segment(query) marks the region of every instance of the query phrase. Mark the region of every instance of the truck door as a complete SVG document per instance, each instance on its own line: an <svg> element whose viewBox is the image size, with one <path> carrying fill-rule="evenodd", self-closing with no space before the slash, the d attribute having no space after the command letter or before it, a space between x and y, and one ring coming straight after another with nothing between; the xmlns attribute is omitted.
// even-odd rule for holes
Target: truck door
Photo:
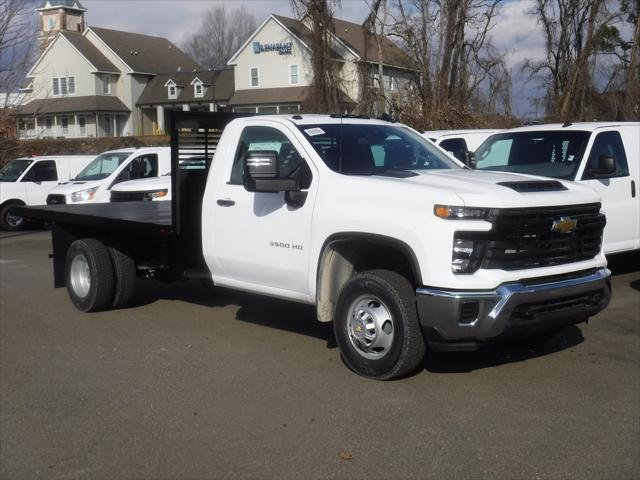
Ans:
<svg viewBox="0 0 640 480"><path fill-rule="evenodd" d="M582 181L596 190L602 197L602 208L606 215L607 219L604 235L605 253L610 253L634 248L640 220L635 205L637 200L633 195L632 181L625 149L619 132L615 130L597 132L594 140L582 176ZM598 160L601 155L608 155L614 157L616 165L616 171L606 178L600 178L594 179L589 176L589 164L597 165Z"/></svg>
<svg viewBox="0 0 640 480"><path fill-rule="evenodd" d="M46 203L46 198L50 190L58 185L58 175L55 160L42 160L36 162L24 176L20 181L25 183L27 200L28 205L41 205Z"/></svg>
<svg viewBox="0 0 640 480"><path fill-rule="evenodd" d="M239 287L243 284L274 293L278 291L297 292L301 297L309 294L308 276L312 215L317 187L317 177L314 173L313 166L305 160L305 151L292 133L276 122L267 127L264 121L254 126L246 125L241 133L231 168L224 181L220 181L213 207L206 210L213 211L214 235L212 249L214 260L213 277L216 283ZM302 191L307 191L307 197L303 205L295 208L286 203L284 193L248 192L244 187L244 155L253 150L268 150L277 151L281 178L298 177Z"/></svg>

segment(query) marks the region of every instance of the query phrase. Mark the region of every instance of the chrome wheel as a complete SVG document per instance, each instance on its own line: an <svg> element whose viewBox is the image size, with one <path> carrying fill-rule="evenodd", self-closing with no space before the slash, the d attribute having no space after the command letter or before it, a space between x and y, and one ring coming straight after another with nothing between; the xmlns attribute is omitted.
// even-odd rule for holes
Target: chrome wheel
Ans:
<svg viewBox="0 0 640 480"><path fill-rule="evenodd" d="M17 228L21 226L24 222L24 218L20 216L11 214L7 214L6 217L6 223L10 226L14 228Z"/></svg>
<svg viewBox="0 0 640 480"><path fill-rule="evenodd" d="M80 253L73 258L70 269L70 276L71 286L74 292L78 297L83 298L87 296L90 290L91 284L91 274L88 262L85 256Z"/></svg>
<svg viewBox="0 0 640 480"><path fill-rule="evenodd" d="M348 311L347 326L347 332L352 345L359 354L368 359L379 359L385 356L392 347L394 336L394 326L392 316L387 306L377 297L370 295L364 295L357 298L351 305Z"/></svg>

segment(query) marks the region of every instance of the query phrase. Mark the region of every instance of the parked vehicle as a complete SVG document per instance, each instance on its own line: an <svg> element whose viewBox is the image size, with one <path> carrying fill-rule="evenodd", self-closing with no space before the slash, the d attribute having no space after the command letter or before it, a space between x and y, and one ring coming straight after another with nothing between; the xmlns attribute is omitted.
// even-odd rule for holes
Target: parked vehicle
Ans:
<svg viewBox="0 0 640 480"><path fill-rule="evenodd" d="M90 162L96 156L90 155L64 155L62 156L38 156L14 159L6 164L0 171L0 228L7 230L18 230L24 227L24 218L9 213L10 205L36 205L45 204L48 193L62 182L67 181L72 178Z"/></svg>
<svg viewBox="0 0 640 480"><path fill-rule="evenodd" d="M172 197L171 194L171 170L162 176L128 181L112 186L110 200L112 202L135 201L170 201ZM202 157L195 156L179 160L181 168L200 169L208 169L207 160Z"/></svg>
<svg viewBox="0 0 640 480"><path fill-rule="evenodd" d="M147 147L138 149L128 148L104 152L98 156L71 181L57 187L51 191L46 200L46 204L91 203L110 202L110 190L116 184L130 180L145 178L155 178L162 172L170 171L170 147Z"/></svg>
<svg viewBox="0 0 640 480"><path fill-rule="evenodd" d="M17 214L52 222L55 287L66 286L72 302L81 312L123 307L133 295L136 276L169 281L195 277L223 286L315 305L319 321L333 321L337 342L347 366L362 375L380 380L405 376L420 366L427 347L442 350L471 350L488 343L534 334L585 321L603 309L610 300L610 273L600 247L605 221L596 192L586 186L525 175L471 171L404 125L344 116L307 115L242 117L230 121L235 114L175 112L171 121L173 202L126 202L109 204L15 207ZM194 134L201 132L197 140L204 155L217 144L216 154L208 169L187 169L178 164L184 148L194 148Z"/></svg>
<svg viewBox="0 0 640 480"><path fill-rule="evenodd" d="M468 130L446 130L424 131L423 135L437 145L470 167L474 151L491 135L499 131L496 129L470 129Z"/></svg>
<svg viewBox="0 0 640 480"><path fill-rule="evenodd" d="M579 182L591 187L601 195L603 211L608 219L604 234L604 253L609 254L640 249L640 198L638 191L640 180L640 123L621 123L605 122L601 123L548 124L516 128L500 132L490 137L476 150L475 159L477 169L531 174Z"/></svg>

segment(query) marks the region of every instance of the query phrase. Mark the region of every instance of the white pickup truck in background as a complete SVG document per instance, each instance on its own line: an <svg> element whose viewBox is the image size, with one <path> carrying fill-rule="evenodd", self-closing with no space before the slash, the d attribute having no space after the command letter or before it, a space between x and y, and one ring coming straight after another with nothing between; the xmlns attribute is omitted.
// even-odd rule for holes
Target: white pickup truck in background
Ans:
<svg viewBox="0 0 640 480"><path fill-rule="evenodd" d="M55 156L38 156L15 159L9 162L0 169L0 228L12 231L19 230L24 227L24 221L22 217L10 214L9 209L10 205L41 205L46 203L46 199L51 190L74 177L94 159L95 155L57 155Z"/></svg>
<svg viewBox="0 0 640 480"><path fill-rule="evenodd" d="M459 160L467 165L470 165L470 161L473 157L473 152L491 135L499 131L496 129L468 129L466 130L441 130L425 131L422 135Z"/></svg>
<svg viewBox="0 0 640 480"><path fill-rule="evenodd" d="M46 200L46 204L98 203L110 201L110 190L119 183L135 179L148 178L155 178L170 170L170 147L146 147L144 148L128 148L105 152L99 155L76 176L70 181L57 187L50 192Z"/></svg>
<svg viewBox="0 0 640 480"><path fill-rule="evenodd" d="M601 122L597 123L575 123L538 125L505 130L491 136L475 151L475 169L529 174L574 181L587 185L597 191L602 199L602 208L607 220L604 236L604 253L609 254L640 249L640 149L640 122L619 123Z"/></svg>
<svg viewBox="0 0 640 480"><path fill-rule="evenodd" d="M191 112L172 112L172 201L15 207L17 214L51 223L55 287L66 286L72 303L83 312L124 307L133 295L136 277L173 281L198 277L222 286L314 305L320 322L332 322L343 359L357 373L377 380L406 376L421 365L427 348L445 350L471 350L487 344L535 334L586 321L607 306L611 295L610 276L601 247L604 218L597 193L587 186L510 173L473 171L455 161L415 131L404 125L339 115L245 116ZM203 159L215 148L215 158L201 169L190 169L182 162L197 136Z"/></svg>

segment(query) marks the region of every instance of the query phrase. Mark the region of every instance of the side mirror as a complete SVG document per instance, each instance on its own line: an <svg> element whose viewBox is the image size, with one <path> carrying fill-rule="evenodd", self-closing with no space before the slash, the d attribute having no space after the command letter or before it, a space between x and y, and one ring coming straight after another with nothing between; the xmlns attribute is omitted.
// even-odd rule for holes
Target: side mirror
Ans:
<svg viewBox="0 0 640 480"><path fill-rule="evenodd" d="M588 174L590 178L595 178L608 177L616 172L616 162L614 157L610 155L605 154L598 157L597 164L590 163L588 170Z"/></svg>
<svg viewBox="0 0 640 480"><path fill-rule="evenodd" d="M467 163L466 161L467 166L473 169L475 169L475 155L474 151L468 151L467 154Z"/></svg>
<svg viewBox="0 0 640 480"><path fill-rule="evenodd" d="M299 191L299 183L297 179L283 179L279 178L279 170L278 153L274 151L256 151L248 151L244 158L245 176L244 186L246 190L252 192L266 192Z"/></svg>

